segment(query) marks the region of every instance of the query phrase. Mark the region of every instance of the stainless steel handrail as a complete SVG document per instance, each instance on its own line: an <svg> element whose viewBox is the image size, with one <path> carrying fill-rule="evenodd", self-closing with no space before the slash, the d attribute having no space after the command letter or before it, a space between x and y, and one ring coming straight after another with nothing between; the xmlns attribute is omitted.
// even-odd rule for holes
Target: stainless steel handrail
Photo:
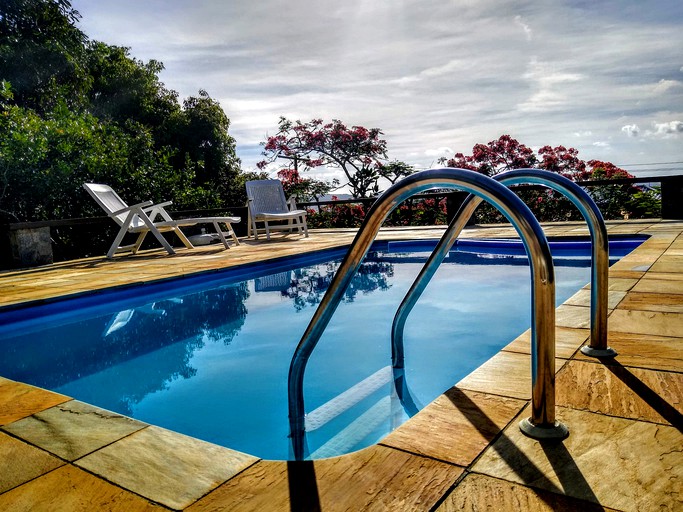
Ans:
<svg viewBox="0 0 683 512"><path fill-rule="evenodd" d="M580 350L585 354L596 357L613 357L617 355L616 351L607 345L608 287L609 256L607 230L602 216L594 201L579 185L556 173L537 169L518 169L496 175L493 179L508 186L523 184L537 184L546 186L562 194L574 204L586 220L591 238L591 263L590 342ZM483 200L479 197L471 195L466 198L432 253L411 286L397 310L392 325L392 363L395 368L403 368L404 362L403 337L406 319L436 271L454 244L476 209Z"/></svg>
<svg viewBox="0 0 683 512"><path fill-rule="evenodd" d="M564 438L568 433L567 428L555 419L555 282L553 262L547 242L540 226L528 207L509 189L484 175L464 169L442 168L416 173L393 185L373 204L302 337L295 351L290 366L288 380L289 418L294 456L298 461L306 456L303 385L303 377L308 360L384 221L391 211L408 198L425 190L435 188L462 189L488 201L501 211L519 233L531 263L532 300L532 416L520 425L526 434L538 438Z"/></svg>

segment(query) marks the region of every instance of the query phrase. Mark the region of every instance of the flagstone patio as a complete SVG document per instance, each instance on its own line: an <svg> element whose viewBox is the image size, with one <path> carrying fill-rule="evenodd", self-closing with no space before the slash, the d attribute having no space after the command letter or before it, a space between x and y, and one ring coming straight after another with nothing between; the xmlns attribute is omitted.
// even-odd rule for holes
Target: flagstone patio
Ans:
<svg viewBox="0 0 683 512"><path fill-rule="evenodd" d="M557 309L557 417L570 427L570 436L562 442L539 442L523 436L517 422L528 415L531 387L529 333L525 333L375 446L336 458L300 462L264 460L137 421L46 390L0 377L0 511L180 510L197 511L335 510L568 510L683 510L683 221L609 221L609 234L647 234L651 238L610 268L609 343L619 354L616 358L599 360L584 356L578 349L588 340L588 286ZM354 230L313 230L309 239L295 236L274 237L273 241L245 241L227 251L215 246L179 251L174 257L158 250L115 259L92 258L25 270L0 272L0 307L12 307L119 286L128 286L350 243ZM439 238L443 228L382 229L382 239ZM567 222L543 225L547 236L588 235L584 224ZM515 232L508 226L479 226L466 229L464 237L513 237Z"/></svg>

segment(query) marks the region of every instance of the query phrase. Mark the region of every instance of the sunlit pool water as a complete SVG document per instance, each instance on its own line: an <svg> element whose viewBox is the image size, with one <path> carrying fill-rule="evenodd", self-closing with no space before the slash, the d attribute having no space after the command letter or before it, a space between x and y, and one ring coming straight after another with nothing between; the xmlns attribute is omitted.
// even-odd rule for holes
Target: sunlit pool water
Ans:
<svg viewBox="0 0 683 512"><path fill-rule="evenodd" d="M287 375L292 354L345 251L336 250L232 270L63 301L32 308L0 312L1 376L40 386L119 413L267 459L290 459L288 432ZM310 360L305 376L306 407L309 414L307 440L313 459L336 455L374 444L409 417L394 392L391 370L390 326L397 307L428 255L426 243L382 243L373 246ZM451 251L408 319L405 332L405 373L413 402L422 407L477 367L530 326L530 271L521 246L507 247L501 243L470 247L463 241L461 250ZM585 249L562 250L554 244L557 304L562 303L590 280L590 271ZM635 242L620 249L622 255L636 246Z"/></svg>

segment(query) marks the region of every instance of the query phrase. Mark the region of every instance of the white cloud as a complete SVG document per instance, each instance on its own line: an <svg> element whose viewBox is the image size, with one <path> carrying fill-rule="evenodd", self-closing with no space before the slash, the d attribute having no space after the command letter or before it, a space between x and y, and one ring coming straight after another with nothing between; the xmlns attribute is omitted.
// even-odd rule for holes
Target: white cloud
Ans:
<svg viewBox="0 0 683 512"><path fill-rule="evenodd" d="M502 2L498 0L372 2L368 0L299 0L283 6L273 0L232 2L169 0L119 0L115 2L71 0L83 16L80 26L90 38L131 48L131 55L143 60L158 59L167 66L159 78L183 98L204 89L219 100L231 122L230 128L245 170L261 159L258 143L277 131L278 116L304 120L339 118L347 124L381 128L388 142L389 158L427 168L444 150L469 154L475 143L485 143L508 133L529 147L575 143L583 159L599 158L610 150L592 142L609 141L621 161L633 161L640 151L665 159L679 160L681 150L668 140L681 135L677 124L651 123L653 119L683 119L682 80L673 79L683 42L682 21L671 15L680 0L650 0L646 16L634 16L635 3L548 1L540 10L528 2ZM624 136L609 140L616 127L637 125L645 148Z"/></svg>
<svg viewBox="0 0 683 512"><path fill-rule="evenodd" d="M632 137L636 137L639 135L640 131L639 127L635 124L632 124L628 125L622 126L621 131L627 134L628 136Z"/></svg>
<svg viewBox="0 0 683 512"><path fill-rule="evenodd" d="M679 89L683 89L683 82L675 80L671 80L661 79L654 88L654 92L657 94L661 94L666 93L670 91Z"/></svg>
<svg viewBox="0 0 683 512"><path fill-rule="evenodd" d="M575 73L564 72L558 69L558 65L552 62L539 62L536 57L532 57L528 65L528 71L522 76L529 81L531 88L537 90L526 101L519 104L519 109L523 112L537 112L546 111L559 108L567 105L570 99L570 95L565 91L566 85L581 80L582 78L581 74Z"/></svg>
<svg viewBox="0 0 683 512"><path fill-rule="evenodd" d="M420 73L421 76L429 78L452 74L459 69L464 68L462 59L454 59L447 62L446 64L426 69Z"/></svg>
<svg viewBox="0 0 683 512"><path fill-rule="evenodd" d="M609 148L611 147L609 142L601 141L597 141L592 143L593 146L599 148Z"/></svg>
<svg viewBox="0 0 683 512"><path fill-rule="evenodd" d="M673 139L683 135L683 121L675 120L659 123L657 122L652 122L651 124L652 128L641 132L644 137L651 141ZM626 131L627 126L623 126L622 131Z"/></svg>
<svg viewBox="0 0 683 512"><path fill-rule="evenodd" d="M405 86L426 80L434 79L442 77L457 76L462 76L472 71L473 63L462 59L452 59L443 64L437 64L433 66L425 68L414 74L404 76L391 80L391 82L401 86ZM384 85L382 82L375 85Z"/></svg>
<svg viewBox="0 0 683 512"><path fill-rule="evenodd" d="M666 137L676 136L683 133L683 121L673 121L661 123L653 123L654 129L654 135Z"/></svg>
<svg viewBox="0 0 683 512"><path fill-rule="evenodd" d="M515 23L522 28L525 34L527 41L531 41L532 39L533 34L531 29L529 25L523 21L522 17L520 15L516 15L514 19Z"/></svg>
<svg viewBox="0 0 683 512"><path fill-rule="evenodd" d="M436 149L428 149L424 151L424 156L435 157L440 157L444 156L451 157L455 152L451 148L447 147L440 147Z"/></svg>

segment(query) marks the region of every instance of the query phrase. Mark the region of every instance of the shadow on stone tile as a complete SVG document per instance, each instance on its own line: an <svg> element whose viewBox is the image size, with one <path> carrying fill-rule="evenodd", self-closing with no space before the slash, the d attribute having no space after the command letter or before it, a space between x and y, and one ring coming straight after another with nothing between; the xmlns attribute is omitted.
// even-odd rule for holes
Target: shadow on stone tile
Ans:
<svg viewBox="0 0 683 512"><path fill-rule="evenodd" d="M500 453L505 447L488 449L474 465L471 471L533 487L561 493L576 498L596 502L604 506L624 511L657 510L676 510L680 508L679 488L683 470L680 461L681 433L671 426L623 418L563 407L557 407L558 418L570 427L570 436L560 444L541 444L524 436L515 425L510 425L504 432L508 442L515 445L515 451L507 454ZM532 481L538 471L544 475L544 480ZM552 487L547 485L547 481L552 482Z"/></svg>
<svg viewBox="0 0 683 512"><path fill-rule="evenodd" d="M568 494L579 496L590 501L599 502L571 455L562 443L556 441L539 443L548 458L550 463L559 475L564 475L568 477L560 480L561 488L551 481L503 431L492 447L525 484L533 484L560 494ZM456 407L464 414L469 416L472 423L481 429L490 431L498 428L495 424L470 398L457 388L453 388L448 396ZM514 469L524 467L523 473ZM570 488L575 492L567 492ZM563 471L558 471L559 467Z"/></svg>
<svg viewBox="0 0 683 512"><path fill-rule="evenodd" d="M635 375L613 358L606 358L600 360L611 373L620 380L659 414L674 427L683 433L683 415L673 406L661 397L657 392L652 389Z"/></svg>
<svg viewBox="0 0 683 512"><path fill-rule="evenodd" d="M287 461L287 472L291 510L304 510L313 512L317 512L321 511L321 506L316 477L314 461Z"/></svg>
<svg viewBox="0 0 683 512"><path fill-rule="evenodd" d="M565 494L578 497L592 502L599 503L599 500L570 453L562 442L539 442L539 445L542 449L559 480Z"/></svg>
<svg viewBox="0 0 683 512"><path fill-rule="evenodd" d="M221 510L234 512L323 510L328 511L366 511L370 510L397 511L430 510L461 476L464 468L380 445L375 445L350 454L312 461L260 461L225 483L189 507L186 512L214 512ZM319 496L304 496L308 492Z"/></svg>
<svg viewBox="0 0 683 512"><path fill-rule="evenodd" d="M612 509L608 509L599 504L520 485L512 482L474 473L470 473L443 501L435 512L471 512L483 510L490 511L523 511L546 512L617 512Z"/></svg>

